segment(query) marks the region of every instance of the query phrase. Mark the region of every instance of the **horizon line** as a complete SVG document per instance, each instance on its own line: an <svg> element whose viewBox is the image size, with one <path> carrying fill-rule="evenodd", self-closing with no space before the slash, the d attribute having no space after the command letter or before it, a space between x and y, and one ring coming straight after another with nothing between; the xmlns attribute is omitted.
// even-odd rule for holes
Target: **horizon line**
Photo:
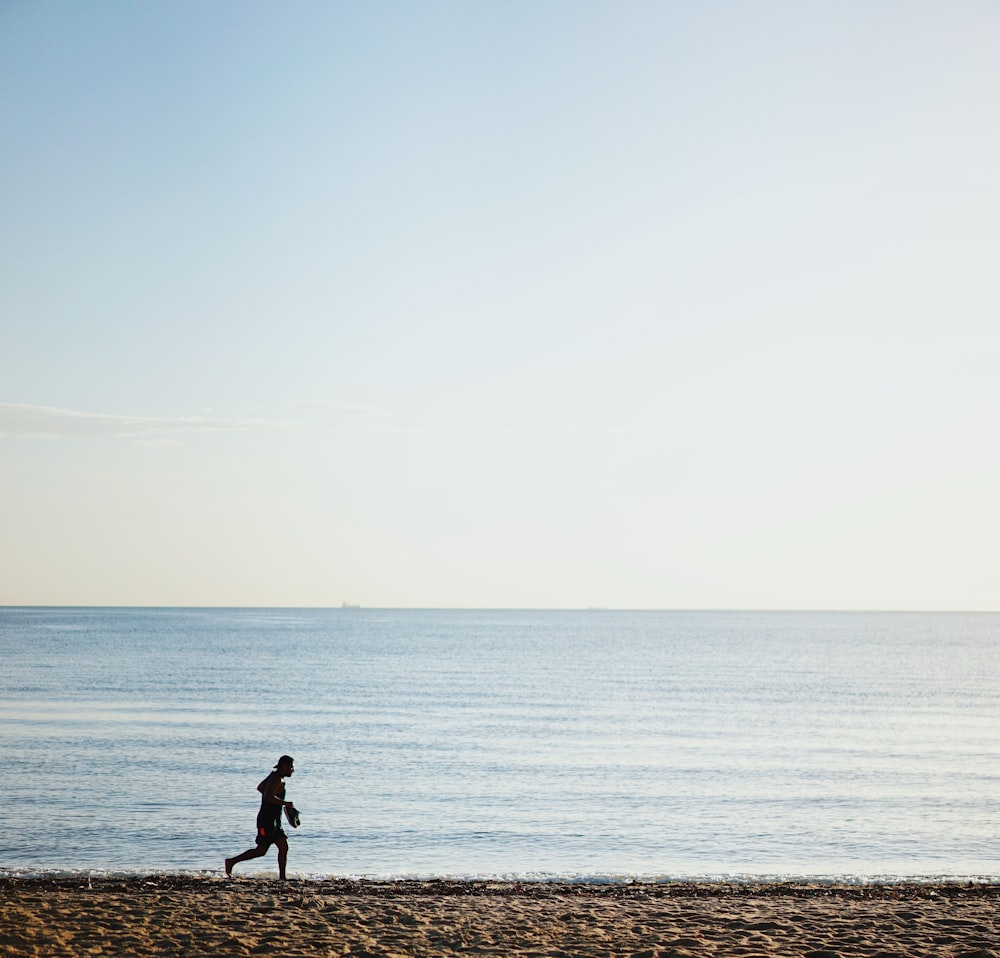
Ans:
<svg viewBox="0 0 1000 958"><path fill-rule="evenodd" d="M99 603L0 603L0 610L18 609L191 610L299 610L355 612L359 611L460 612L558 612L693 613L774 613L855 614L998 614L1000 609L908 608L885 608L764 607L685 607L549 606L367 606L355 603L295 605L166 604L160 605L140 603L115 604Z"/></svg>

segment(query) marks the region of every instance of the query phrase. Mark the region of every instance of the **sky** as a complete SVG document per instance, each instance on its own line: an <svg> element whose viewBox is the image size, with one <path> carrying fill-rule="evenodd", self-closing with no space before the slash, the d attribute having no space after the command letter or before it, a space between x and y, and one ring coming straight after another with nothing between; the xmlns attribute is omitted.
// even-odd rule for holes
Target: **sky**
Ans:
<svg viewBox="0 0 1000 958"><path fill-rule="evenodd" d="M1000 6L991 0L698 0L505 0L110 2L3 0L0 24L0 604L704 609L1000 609L1000 56Z"/></svg>

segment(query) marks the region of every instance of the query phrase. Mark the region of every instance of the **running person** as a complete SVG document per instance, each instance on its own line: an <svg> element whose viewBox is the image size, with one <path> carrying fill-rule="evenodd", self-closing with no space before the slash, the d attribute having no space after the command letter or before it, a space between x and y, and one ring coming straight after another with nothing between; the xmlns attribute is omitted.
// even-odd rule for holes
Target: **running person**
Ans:
<svg viewBox="0 0 1000 958"><path fill-rule="evenodd" d="M286 868L288 849L287 837L281 826L281 816L285 808L294 810L294 804L285 800L286 789L284 779L294 773L294 761L291 756L283 755L269 775L257 785L257 789L262 795L261 806L257 818L257 830L256 847L248 849L236 857L225 859L225 872L228 878L232 876L232 869L235 864L248 860L264 856L273 843L278 847L279 876L283 881L286 877Z"/></svg>

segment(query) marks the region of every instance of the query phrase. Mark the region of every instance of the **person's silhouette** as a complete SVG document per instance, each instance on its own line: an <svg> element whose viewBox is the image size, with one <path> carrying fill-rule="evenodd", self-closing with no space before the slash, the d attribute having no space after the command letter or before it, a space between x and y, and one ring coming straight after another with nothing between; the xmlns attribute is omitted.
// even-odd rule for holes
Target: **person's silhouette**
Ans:
<svg viewBox="0 0 1000 958"><path fill-rule="evenodd" d="M284 809L294 814L293 824L298 821L294 804L285 800L285 778L294 774L294 761L291 756L283 755L270 773L258 784L257 789L262 795L261 806L257 818L257 831L256 846L234 857L225 859L225 872L228 878L232 876L232 867L241 862L264 856L273 843L278 849L279 878L285 880L288 849L287 837L281 826L281 817Z"/></svg>

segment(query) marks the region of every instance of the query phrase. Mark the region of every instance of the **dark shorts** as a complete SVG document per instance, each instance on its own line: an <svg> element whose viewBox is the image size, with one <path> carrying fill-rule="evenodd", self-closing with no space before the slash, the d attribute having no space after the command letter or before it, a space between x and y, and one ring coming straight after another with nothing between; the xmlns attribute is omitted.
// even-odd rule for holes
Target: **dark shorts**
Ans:
<svg viewBox="0 0 1000 958"><path fill-rule="evenodd" d="M281 827L280 816L276 817L271 813L260 812L257 819L257 833L256 842L257 846L265 850L279 838L287 838Z"/></svg>

